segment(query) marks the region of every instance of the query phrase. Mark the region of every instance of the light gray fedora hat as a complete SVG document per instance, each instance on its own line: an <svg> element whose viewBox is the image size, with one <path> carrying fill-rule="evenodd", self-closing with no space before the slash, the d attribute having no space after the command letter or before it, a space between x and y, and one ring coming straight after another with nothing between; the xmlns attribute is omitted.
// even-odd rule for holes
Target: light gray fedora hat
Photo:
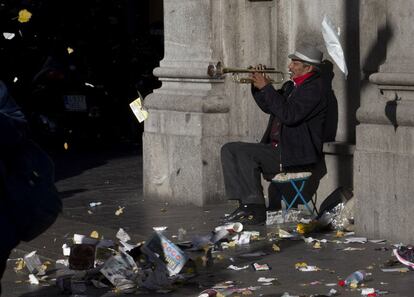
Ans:
<svg viewBox="0 0 414 297"><path fill-rule="evenodd" d="M291 59L298 60L311 64L313 64L317 65L322 63L322 61L323 53L315 47L307 45L305 45L297 48L295 52L287 56Z"/></svg>

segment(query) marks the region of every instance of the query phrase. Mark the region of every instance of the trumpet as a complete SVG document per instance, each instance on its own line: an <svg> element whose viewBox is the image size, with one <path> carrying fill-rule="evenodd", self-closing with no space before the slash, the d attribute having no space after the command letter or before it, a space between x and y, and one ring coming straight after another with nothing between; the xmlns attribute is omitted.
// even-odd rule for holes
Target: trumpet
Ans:
<svg viewBox="0 0 414 297"><path fill-rule="evenodd" d="M252 83L252 79L248 77L241 77L240 74L243 73L267 73L272 75L276 77L270 79L272 84L279 84L285 81L286 76L290 73L285 73L281 71L275 70L275 68L267 68L259 70L252 68L229 68L223 67L222 63L219 61L216 65L212 64L209 65L207 71L208 76L216 79L223 78L225 74L230 73L233 75L233 80L238 83Z"/></svg>

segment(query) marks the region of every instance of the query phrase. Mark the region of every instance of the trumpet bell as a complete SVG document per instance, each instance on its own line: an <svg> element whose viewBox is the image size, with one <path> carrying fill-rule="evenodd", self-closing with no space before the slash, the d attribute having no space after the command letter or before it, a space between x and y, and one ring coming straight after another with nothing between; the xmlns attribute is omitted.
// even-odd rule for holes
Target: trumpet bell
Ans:
<svg viewBox="0 0 414 297"><path fill-rule="evenodd" d="M223 72L223 68L221 62L219 61L216 65L212 64L209 65L207 71L208 76L212 78L222 78L224 74Z"/></svg>

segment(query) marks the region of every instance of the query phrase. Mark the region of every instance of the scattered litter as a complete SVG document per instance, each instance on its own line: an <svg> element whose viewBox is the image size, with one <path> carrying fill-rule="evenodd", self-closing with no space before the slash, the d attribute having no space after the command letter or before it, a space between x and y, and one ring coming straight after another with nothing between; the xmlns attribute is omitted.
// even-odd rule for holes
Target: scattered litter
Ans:
<svg viewBox="0 0 414 297"><path fill-rule="evenodd" d="M136 286L134 283L137 277L138 273L138 268L135 262L132 257L125 253L120 253L107 260L100 271L113 285L121 291L129 291L135 288Z"/></svg>
<svg viewBox="0 0 414 297"><path fill-rule="evenodd" d="M39 281L37 277L33 274L29 274L29 280L30 284L37 285L39 285Z"/></svg>
<svg viewBox="0 0 414 297"><path fill-rule="evenodd" d="M357 288L360 283L366 278L367 274L364 270L359 270L352 273L344 280L340 280L338 283L338 285L344 287L344 286L348 286L352 288Z"/></svg>
<svg viewBox="0 0 414 297"><path fill-rule="evenodd" d="M183 241L185 236L187 233L187 231L183 228L179 228L178 231L178 239L179 241Z"/></svg>
<svg viewBox="0 0 414 297"><path fill-rule="evenodd" d="M84 235L78 234L74 234L73 239L73 243L76 244L85 244L94 245L98 243L98 240L93 238L88 237Z"/></svg>
<svg viewBox="0 0 414 297"><path fill-rule="evenodd" d="M14 270L15 272L20 271L25 267L25 263L23 258L20 258L16 260Z"/></svg>
<svg viewBox="0 0 414 297"><path fill-rule="evenodd" d="M122 228L119 228L118 232L116 234L116 239L117 237L120 241L124 242L127 242L132 239L131 238L127 232Z"/></svg>
<svg viewBox="0 0 414 297"><path fill-rule="evenodd" d="M96 231L92 231L90 235L90 237L95 239L99 239L99 233Z"/></svg>
<svg viewBox="0 0 414 297"><path fill-rule="evenodd" d="M271 278L261 277L256 281L263 283L269 283L273 281L277 280L277 278Z"/></svg>
<svg viewBox="0 0 414 297"><path fill-rule="evenodd" d="M341 250L346 251L361 251L366 249L364 248L350 247L348 247Z"/></svg>
<svg viewBox="0 0 414 297"><path fill-rule="evenodd" d="M66 243L62 245L62 249L64 257L65 256L70 256L70 252L71 250L70 245L69 247Z"/></svg>
<svg viewBox="0 0 414 297"><path fill-rule="evenodd" d="M267 264L262 264L254 263L252 264L254 269L256 270L254 271L265 271L270 270L270 266Z"/></svg>
<svg viewBox="0 0 414 297"><path fill-rule="evenodd" d="M377 244L381 244L386 243L387 240L383 239L377 239L375 240L369 240L369 242L376 243Z"/></svg>
<svg viewBox="0 0 414 297"><path fill-rule="evenodd" d="M381 268L381 271L384 272L396 272L405 273L410 271L410 269L406 267L401 267L399 268Z"/></svg>
<svg viewBox="0 0 414 297"><path fill-rule="evenodd" d="M23 256L25 257L23 258L26 266L31 274L43 275L45 274L45 270L44 267L43 267L39 257L36 253L36 251L33 251L29 253Z"/></svg>
<svg viewBox="0 0 414 297"><path fill-rule="evenodd" d="M188 256L182 251L173 243L160 233L154 233L151 239L146 242L142 249L145 254L151 258L151 260L160 265L164 265L165 262L170 276L178 274L184 266L188 259Z"/></svg>
<svg viewBox="0 0 414 297"><path fill-rule="evenodd" d="M84 85L92 88L94 88L96 87L92 84L87 82L83 83L86 84Z"/></svg>
<svg viewBox="0 0 414 297"><path fill-rule="evenodd" d="M238 271L239 270L244 270L248 268L249 266L250 265L241 266L241 267L233 265L229 265L227 268L229 269Z"/></svg>
<svg viewBox="0 0 414 297"><path fill-rule="evenodd" d="M316 231L316 230L318 227L318 222L316 221L311 221L307 223L303 222L301 222L297 224L296 229L297 233L302 234L302 235L310 233ZM304 221L303 219L300 221Z"/></svg>
<svg viewBox="0 0 414 297"><path fill-rule="evenodd" d="M243 245L248 244L250 243L251 233L246 232L242 232L244 233L241 233L237 241L238 246L239 245Z"/></svg>
<svg viewBox="0 0 414 297"><path fill-rule="evenodd" d="M394 249L393 250L393 254L397 259L400 263L409 267L412 269L414 268L414 247L410 245L406 246L400 245L398 248Z"/></svg>
<svg viewBox="0 0 414 297"><path fill-rule="evenodd" d="M147 119L149 114L147 110L144 109L142 96L139 93L139 98L135 99L134 101L129 104L134 114L140 123L146 120Z"/></svg>
<svg viewBox="0 0 414 297"><path fill-rule="evenodd" d="M70 47L67 47L67 51L69 55L73 53L74 51L74 49Z"/></svg>
<svg viewBox="0 0 414 297"><path fill-rule="evenodd" d="M215 232L221 231L222 230L226 230L230 233L240 233L243 229L243 224L236 222L237 223L225 224L227 225L218 226L215 228Z"/></svg>
<svg viewBox="0 0 414 297"><path fill-rule="evenodd" d="M30 19L32 15L33 14L26 9L23 9L19 11L18 16L18 20L20 23L24 23L29 22Z"/></svg>
<svg viewBox="0 0 414 297"><path fill-rule="evenodd" d="M361 291L361 295L365 296L375 294L375 289L373 288L362 288Z"/></svg>
<svg viewBox="0 0 414 297"><path fill-rule="evenodd" d="M118 206L118 208L115 212L116 217L117 216L121 216L119 215L123 214L123 212L125 208L125 207Z"/></svg>
<svg viewBox="0 0 414 297"><path fill-rule="evenodd" d="M280 247L276 244L273 244L272 246L272 250L276 252L280 252L281 251Z"/></svg>
<svg viewBox="0 0 414 297"><path fill-rule="evenodd" d="M15 37L15 33L3 32L3 37L8 40L10 40L14 38Z"/></svg>
<svg viewBox="0 0 414 297"><path fill-rule="evenodd" d="M154 232L155 231L160 232L167 230L169 228L166 226L160 226L156 227L153 227Z"/></svg>
<svg viewBox="0 0 414 297"><path fill-rule="evenodd" d="M91 202L90 201L89 206L93 208L94 207L102 205L102 202Z"/></svg>
<svg viewBox="0 0 414 297"><path fill-rule="evenodd" d="M282 238L291 238L295 236L290 233L282 229L279 229L279 237Z"/></svg>
<svg viewBox="0 0 414 297"><path fill-rule="evenodd" d="M351 238L346 238L344 243L346 244L351 243L365 243L367 242L367 238L365 237L349 237Z"/></svg>
<svg viewBox="0 0 414 297"><path fill-rule="evenodd" d="M304 262L300 262L295 264L295 269L296 269L302 272L309 272L320 271L321 269L316 266L311 266Z"/></svg>
<svg viewBox="0 0 414 297"><path fill-rule="evenodd" d="M64 266L67 267L69 266L69 260L67 259L58 259L57 261L56 259L56 264L59 264Z"/></svg>
<svg viewBox="0 0 414 297"><path fill-rule="evenodd" d="M320 242L318 241L316 242L315 243L313 246L314 249L321 249L322 247Z"/></svg>

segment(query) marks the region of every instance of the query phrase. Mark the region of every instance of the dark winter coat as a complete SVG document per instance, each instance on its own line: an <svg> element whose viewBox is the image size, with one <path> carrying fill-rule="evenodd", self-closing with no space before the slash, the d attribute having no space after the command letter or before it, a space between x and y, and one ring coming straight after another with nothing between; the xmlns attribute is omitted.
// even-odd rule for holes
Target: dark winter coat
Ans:
<svg viewBox="0 0 414 297"><path fill-rule="evenodd" d="M275 117L281 122L280 141L281 161L284 168L291 167L304 166L314 164L321 158L324 134L324 125L326 117L328 101L331 91L317 72L298 87L285 84L282 90L275 90L271 83L260 90L253 89L253 96L260 109L270 115L269 123L261 141L263 143L270 143L270 132L273 119Z"/></svg>

